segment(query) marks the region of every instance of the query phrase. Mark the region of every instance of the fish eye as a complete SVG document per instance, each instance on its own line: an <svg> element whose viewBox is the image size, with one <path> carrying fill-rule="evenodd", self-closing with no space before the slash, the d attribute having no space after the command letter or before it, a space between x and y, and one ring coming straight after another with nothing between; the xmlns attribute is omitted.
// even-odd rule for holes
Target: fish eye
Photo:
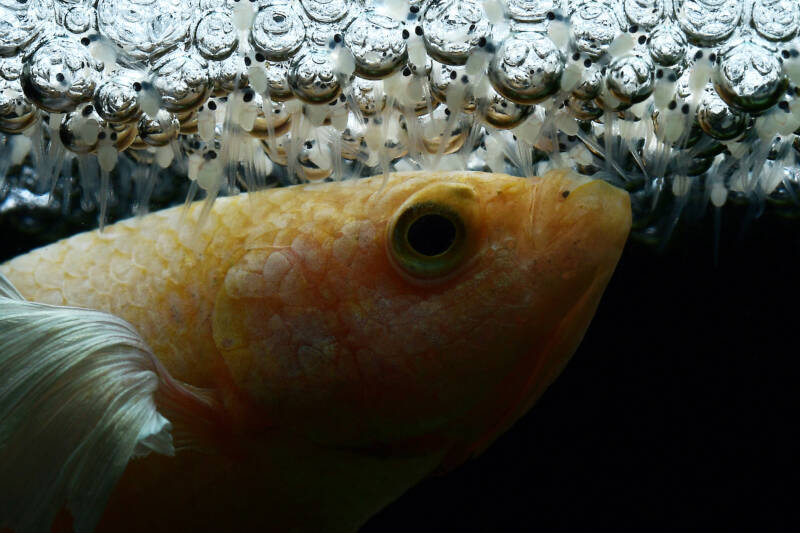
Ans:
<svg viewBox="0 0 800 533"><path fill-rule="evenodd" d="M472 209L464 205L465 201L473 200L473 195L465 198L462 190L454 195L440 193L449 191L440 189L432 194L423 194L421 198L413 198L402 206L389 229L389 249L394 263L407 274L420 280L433 280L440 279L457 270L470 254L470 242L475 237L471 228Z"/></svg>

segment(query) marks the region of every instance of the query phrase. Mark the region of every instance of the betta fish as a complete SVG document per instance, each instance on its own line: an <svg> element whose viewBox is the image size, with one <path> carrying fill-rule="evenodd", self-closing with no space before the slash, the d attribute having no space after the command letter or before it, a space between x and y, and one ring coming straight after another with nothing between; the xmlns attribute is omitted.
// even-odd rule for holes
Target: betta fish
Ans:
<svg viewBox="0 0 800 533"><path fill-rule="evenodd" d="M554 171L541 178L521 179L499 174L454 171L397 173L382 177L281 188L218 199L207 214L200 205L170 209L71 237L0 265L0 526L15 531L354 531L372 515L430 474L453 468L483 450L532 406L562 369L582 339L626 242L632 220L628 194L600 180L591 180L568 171Z"/></svg>

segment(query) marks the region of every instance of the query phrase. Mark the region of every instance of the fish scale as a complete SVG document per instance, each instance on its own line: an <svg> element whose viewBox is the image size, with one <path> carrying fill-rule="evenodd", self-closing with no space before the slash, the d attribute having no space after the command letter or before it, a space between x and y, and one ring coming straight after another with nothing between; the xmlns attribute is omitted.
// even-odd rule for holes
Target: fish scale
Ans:
<svg viewBox="0 0 800 533"><path fill-rule="evenodd" d="M388 189L381 191L382 183L376 179L371 187L331 184L303 187L306 195L283 189L258 192L251 199L241 196L220 199L196 236L192 229L203 206L195 204L186 213L180 207L120 222L103 230L81 234L9 261L1 269L28 299L48 304L78 306L110 312L133 323L158 354L175 377L200 386L213 382L201 365L177 351L178 344L202 351L208 339L204 336L218 286L224 279L230 293L239 285L255 296L254 287L263 286L263 294L277 296L286 306L313 305L318 295L298 290L306 278L300 272L316 273L328 252L335 260L325 277L334 297L344 300L354 295L357 306L360 287L336 283L342 279L369 279L368 264L355 262L360 250L371 246L377 235L375 222L363 208L372 200L375 212L386 212L391 204L425 180L419 179L393 180ZM267 247L244 255L244 263L227 270L246 240L248 248ZM114 265L130 265L124 278L114 274ZM280 251L285 247L296 251L292 265Z"/></svg>
<svg viewBox="0 0 800 533"><path fill-rule="evenodd" d="M111 498L84 510L70 487L92 485L97 479L80 471L47 500L45 515L27 501L43 488L35 483L58 470L58 462L23 485L0 487L0 525L23 520L3 501L17 502L35 516L48 516L66 502L83 532L100 519L99 531L241 530L354 531L369 516L433 471L451 468L479 452L528 409L559 372L582 338L626 241L631 219L629 195L605 183L561 170L535 180L472 172L412 172L344 182L305 185L221 198L207 212L205 202L136 218L58 242L0 265L0 270L29 302L0 277L0 445L35 465L43 458L73 457L97 468L103 454L118 453L121 462L153 434L159 438L155 452L103 477ZM128 418L123 397L93 405L97 423L88 418L80 398L106 400L134 369L156 390L137 388L136 418ZM432 255L421 252L410 228L429 216L451 225L454 240ZM50 341L60 338L95 345L94 335L114 342L123 332L138 356L101 347L90 355ZM112 436L97 442L98 456L67 447L88 439L78 429L96 425ZM78 380L59 372L76 357L99 368ZM37 429L40 423L49 437L35 447L14 438ZM4 379L35 390L21 404ZM24 477L16 463L4 462L0 453L0 474ZM106 412L119 418L127 440L106 421ZM26 329L25 308L33 314L36 337ZM60 379L51 391L41 376Z"/></svg>
<svg viewBox="0 0 800 533"><path fill-rule="evenodd" d="M136 326L173 374L186 381L203 385L214 382L198 362L186 358L186 349L180 350L177 345L188 346L192 352L203 353L201 338L210 339L201 324L207 323L213 297L214 277L222 256L204 253L201 271L192 268L197 262L195 254L180 234L180 208L125 221L103 231L81 234L12 260L1 269L20 289L27 298L52 305L67 305L103 310L124 318ZM226 226L218 216L213 216L209 226L214 225L216 234L235 247L234 228ZM114 272L114 267L119 264L129 264L124 277Z"/></svg>

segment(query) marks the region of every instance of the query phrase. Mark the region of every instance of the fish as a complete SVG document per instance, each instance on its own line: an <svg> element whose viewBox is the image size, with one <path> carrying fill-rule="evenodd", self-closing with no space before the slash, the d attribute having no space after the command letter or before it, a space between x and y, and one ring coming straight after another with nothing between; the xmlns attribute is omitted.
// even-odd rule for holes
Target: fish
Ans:
<svg viewBox="0 0 800 533"><path fill-rule="evenodd" d="M606 183L560 169L533 180L481 172L410 172L357 180L286 187L219 199L207 214L201 205L165 210L66 239L0 264L0 477L5 480L0 491L0 526L16 531L252 531L355 531L370 517L423 478L454 468L485 449L535 403L568 361L584 335L625 245L632 221L629 194Z"/></svg>

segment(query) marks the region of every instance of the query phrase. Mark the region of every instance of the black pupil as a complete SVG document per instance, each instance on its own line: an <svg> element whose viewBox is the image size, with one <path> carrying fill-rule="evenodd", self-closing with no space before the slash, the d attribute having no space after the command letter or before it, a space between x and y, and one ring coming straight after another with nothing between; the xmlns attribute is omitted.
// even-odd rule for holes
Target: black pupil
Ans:
<svg viewBox="0 0 800 533"><path fill-rule="evenodd" d="M426 256L434 256L442 254L446 252L454 242L456 235L456 229L452 221L445 217L437 214L426 214L415 220L410 226L407 233L407 240L410 246L417 252Z"/></svg>

